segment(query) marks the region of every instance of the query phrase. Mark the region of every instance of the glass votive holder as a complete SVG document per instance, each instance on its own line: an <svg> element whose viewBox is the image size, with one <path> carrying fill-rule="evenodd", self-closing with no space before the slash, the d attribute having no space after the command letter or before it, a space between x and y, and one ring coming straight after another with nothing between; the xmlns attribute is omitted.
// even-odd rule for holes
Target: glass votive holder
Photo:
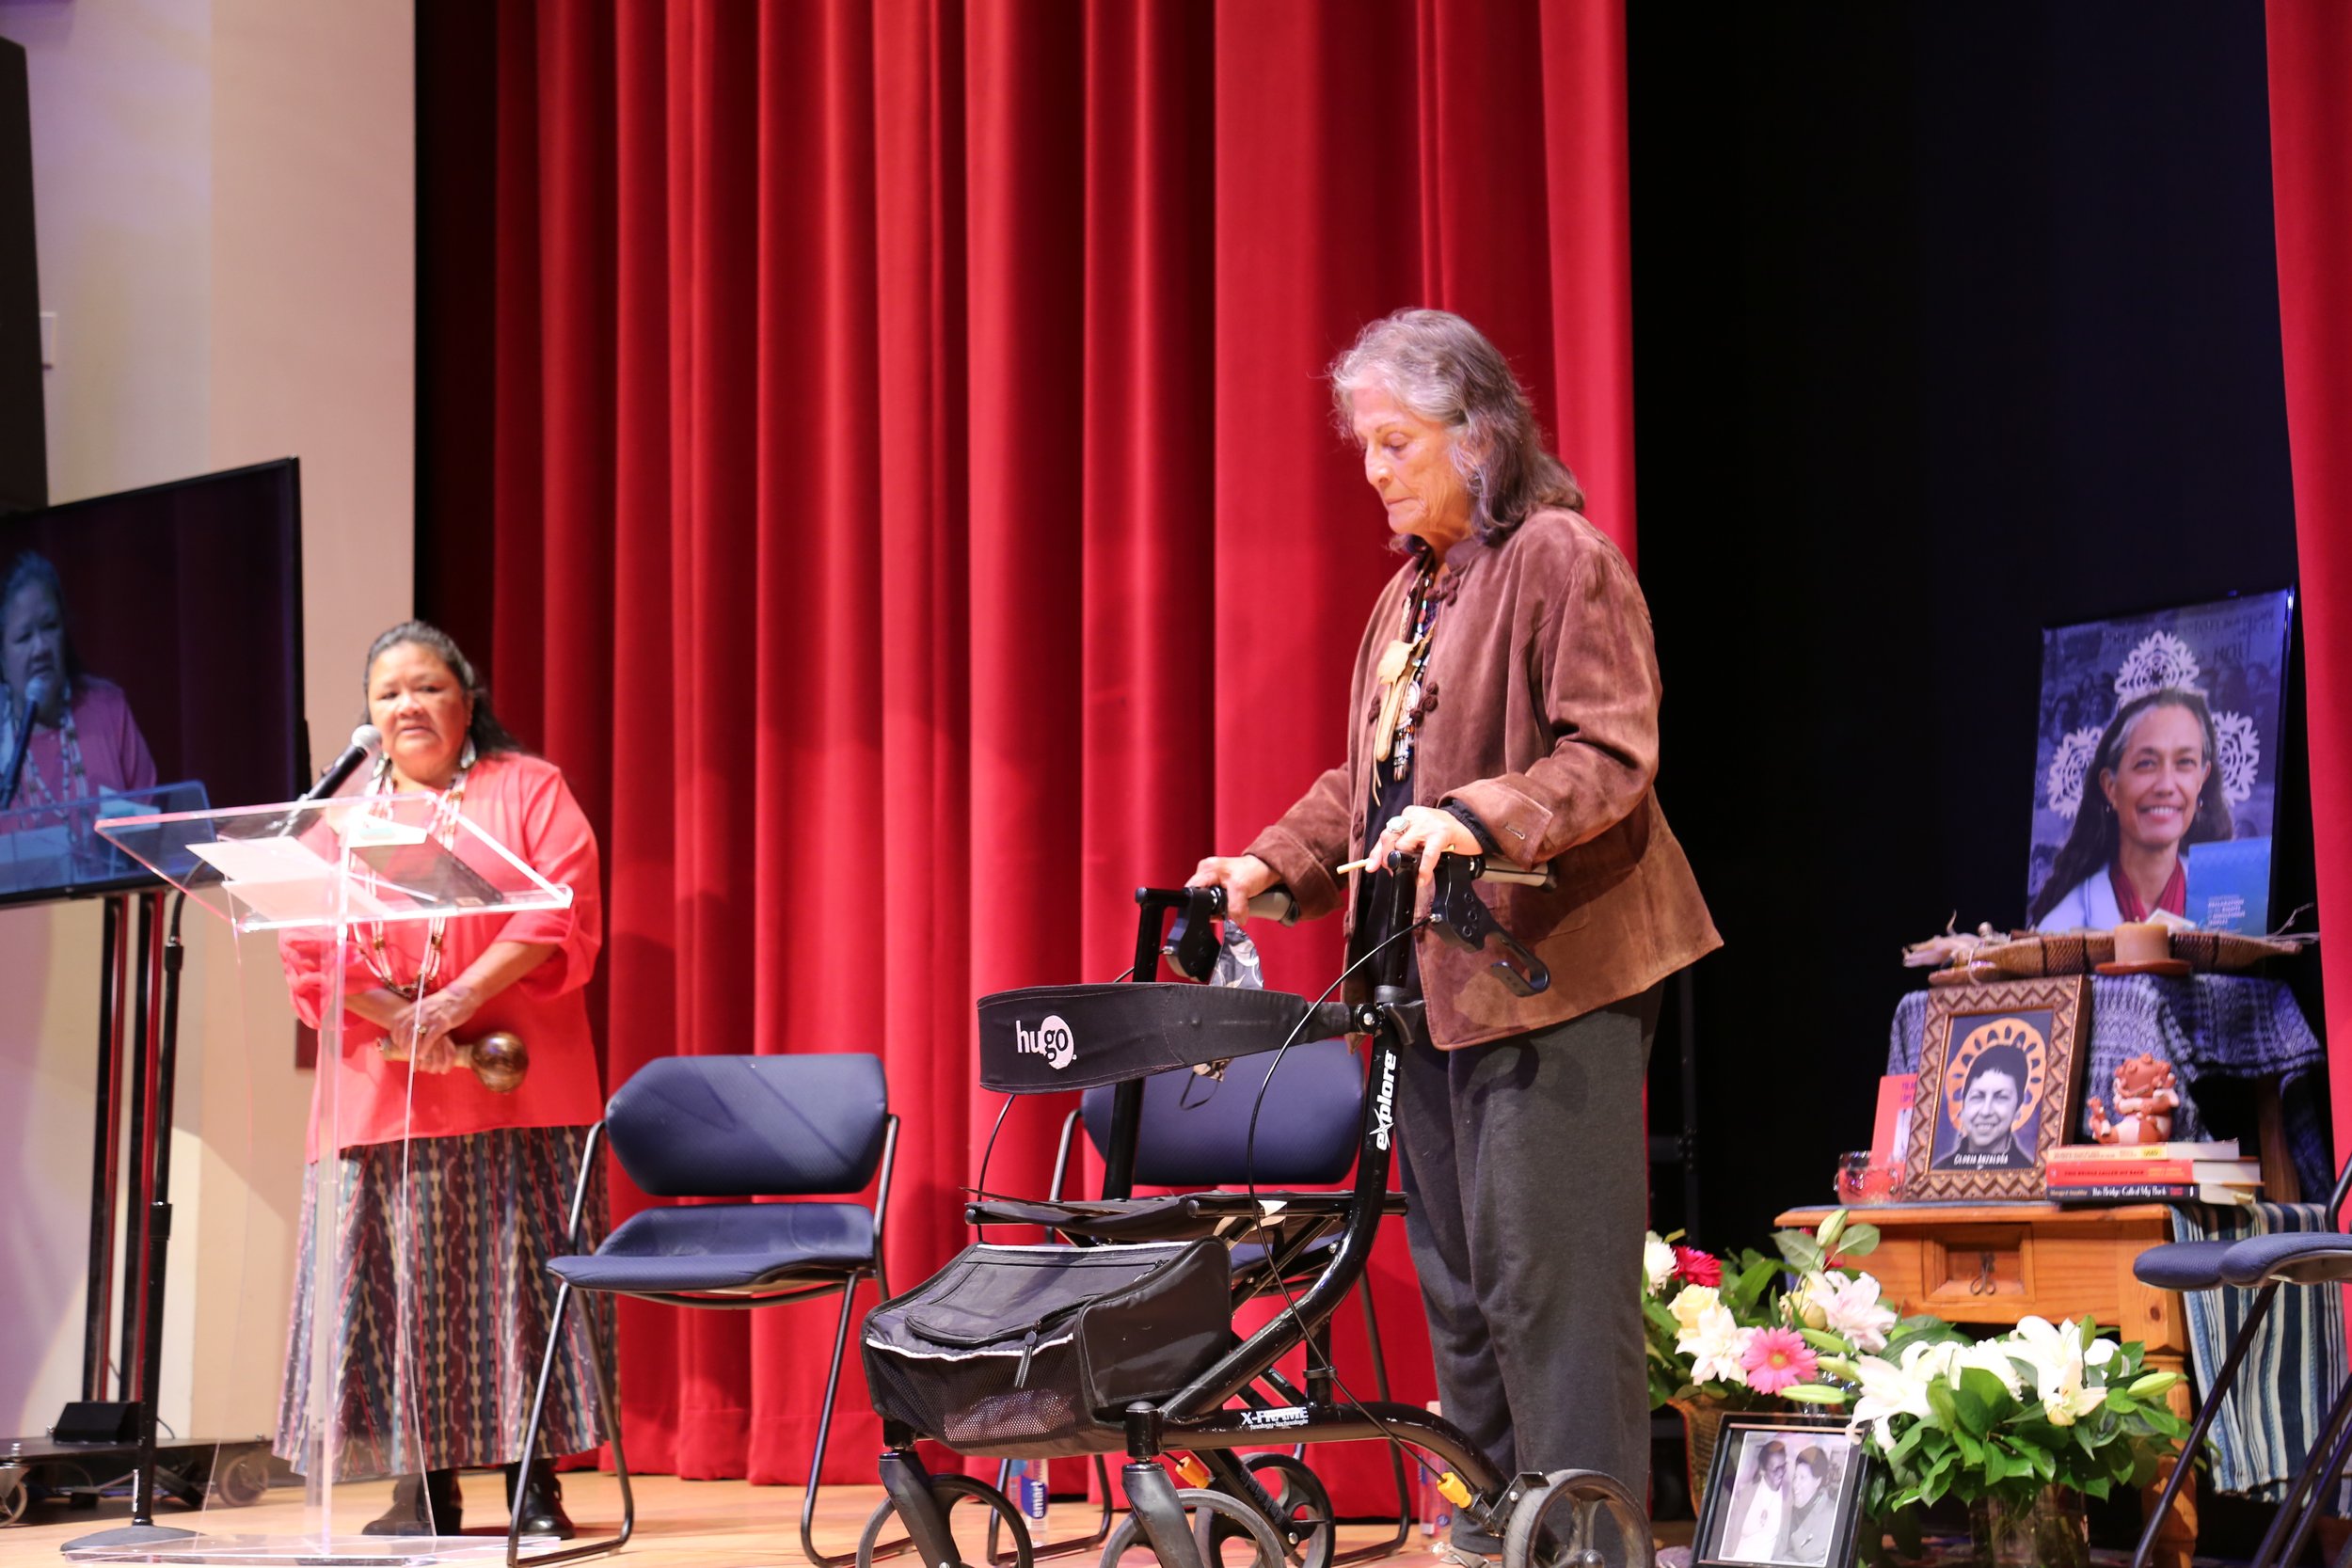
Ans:
<svg viewBox="0 0 2352 1568"><path fill-rule="evenodd" d="M1839 1157L1836 1184L1836 1201L1843 1207L1860 1207L1896 1202L1901 1197L1904 1172L1900 1161L1874 1162L1871 1151L1848 1152Z"/></svg>

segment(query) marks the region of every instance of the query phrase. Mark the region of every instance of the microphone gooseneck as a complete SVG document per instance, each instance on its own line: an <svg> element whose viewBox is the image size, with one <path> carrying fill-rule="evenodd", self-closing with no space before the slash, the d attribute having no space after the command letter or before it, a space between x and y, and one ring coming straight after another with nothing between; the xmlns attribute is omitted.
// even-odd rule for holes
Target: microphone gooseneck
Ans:
<svg viewBox="0 0 2352 1568"><path fill-rule="evenodd" d="M348 747L331 763L313 786L300 798L304 801L321 800L333 796L351 776L373 755L383 743L383 735L374 725L364 723L353 730Z"/></svg>
<svg viewBox="0 0 2352 1568"><path fill-rule="evenodd" d="M13 804L19 789L29 749L35 714L47 700L53 677L43 672L27 681L24 703L16 715L15 735L4 775L0 777L0 810L6 810Z"/></svg>

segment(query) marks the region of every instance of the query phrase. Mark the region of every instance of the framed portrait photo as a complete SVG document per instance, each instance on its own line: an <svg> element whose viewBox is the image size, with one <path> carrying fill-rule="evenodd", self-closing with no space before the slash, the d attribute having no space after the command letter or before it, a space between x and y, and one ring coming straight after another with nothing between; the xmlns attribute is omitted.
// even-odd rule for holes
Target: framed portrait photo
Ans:
<svg viewBox="0 0 2352 1568"><path fill-rule="evenodd" d="M1931 993L1907 1155L1907 1198L1915 1201L2030 1201L2043 1196L2043 1164L2077 1115L2088 1017L2088 981L2080 975L1943 989Z"/></svg>
<svg viewBox="0 0 2352 1568"><path fill-rule="evenodd" d="M1724 1424L1706 1487L1692 1551L1693 1568L1842 1568L1853 1560L1870 1456L1865 1439L1848 1434L1843 1415L1753 1412L1732 1415Z"/></svg>

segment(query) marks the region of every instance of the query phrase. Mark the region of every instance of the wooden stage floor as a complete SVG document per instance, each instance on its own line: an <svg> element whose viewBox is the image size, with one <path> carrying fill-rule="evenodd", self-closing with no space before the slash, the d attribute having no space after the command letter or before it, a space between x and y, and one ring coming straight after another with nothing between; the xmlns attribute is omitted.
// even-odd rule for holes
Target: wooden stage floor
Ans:
<svg viewBox="0 0 2352 1568"><path fill-rule="evenodd" d="M797 1533L802 1489L731 1481L691 1481L658 1476L636 1479L637 1533L615 1560L649 1568L807 1568ZM128 1521L127 1499L86 1511L43 1504L19 1524L0 1529L0 1568L55 1568L63 1542ZM208 1517L168 1507L156 1522L215 1533L269 1533L300 1528L300 1495L281 1488L252 1508L215 1511ZM818 1546L827 1554L849 1553L883 1494L879 1486L829 1486L821 1493L816 1528ZM566 1509L586 1534L606 1534L619 1520L618 1487L608 1475L572 1472L564 1477ZM464 1487L484 1500L480 1520L469 1516L469 1531L503 1536L502 1488L496 1473L465 1476ZM1049 1525L1057 1536L1090 1530L1100 1511L1080 1501L1055 1504ZM1385 1560L1399 1568L1434 1568L1438 1558L1422 1548L1417 1534L1406 1549ZM1341 1547L1382 1538L1389 1532L1375 1527L1344 1526ZM1073 1568L1094 1568L1095 1553L1048 1560ZM1125 1568L1146 1568L1152 1560L1147 1551L1130 1553ZM381 1511L371 1496L358 1521ZM972 1504L955 1510L959 1527ZM977 1559L977 1543L971 1544L966 1560ZM380 1489L388 1502L389 1482Z"/></svg>

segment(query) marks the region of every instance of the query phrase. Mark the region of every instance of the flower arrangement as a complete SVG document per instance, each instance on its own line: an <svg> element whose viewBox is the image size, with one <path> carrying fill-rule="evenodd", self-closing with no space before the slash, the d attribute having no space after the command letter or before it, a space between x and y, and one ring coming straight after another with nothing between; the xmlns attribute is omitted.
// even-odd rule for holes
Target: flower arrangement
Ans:
<svg viewBox="0 0 2352 1568"><path fill-rule="evenodd" d="M1729 1409L1752 1408L1774 1399L1814 1404L1844 1404L1858 1355L1884 1351L1899 1326L1872 1275L1847 1267L1840 1259L1865 1256L1878 1245L1879 1232L1838 1211L1813 1232L1782 1230L1773 1237L1777 1258L1748 1250L1721 1259L1652 1233L1645 1237L1644 1304L1652 1408L1703 1402Z"/></svg>
<svg viewBox="0 0 2352 1568"><path fill-rule="evenodd" d="M2104 1498L2115 1488L2143 1486L2187 1429L2165 1401L2179 1373L2145 1370L2143 1347L2101 1338L2095 1324L2026 1317L2009 1334L1976 1342L1949 1328L1915 1338L1893 1356L1865 1355L1855 1362L1853 1421L1883 1464L1874 1470L1865 1507L1892 1527L1899 1544L1915 1555L1918 1514L1912 1506L1949 1496L1970 1501L1991 1499L2022 1511L2052 1486Z"/></svg>

